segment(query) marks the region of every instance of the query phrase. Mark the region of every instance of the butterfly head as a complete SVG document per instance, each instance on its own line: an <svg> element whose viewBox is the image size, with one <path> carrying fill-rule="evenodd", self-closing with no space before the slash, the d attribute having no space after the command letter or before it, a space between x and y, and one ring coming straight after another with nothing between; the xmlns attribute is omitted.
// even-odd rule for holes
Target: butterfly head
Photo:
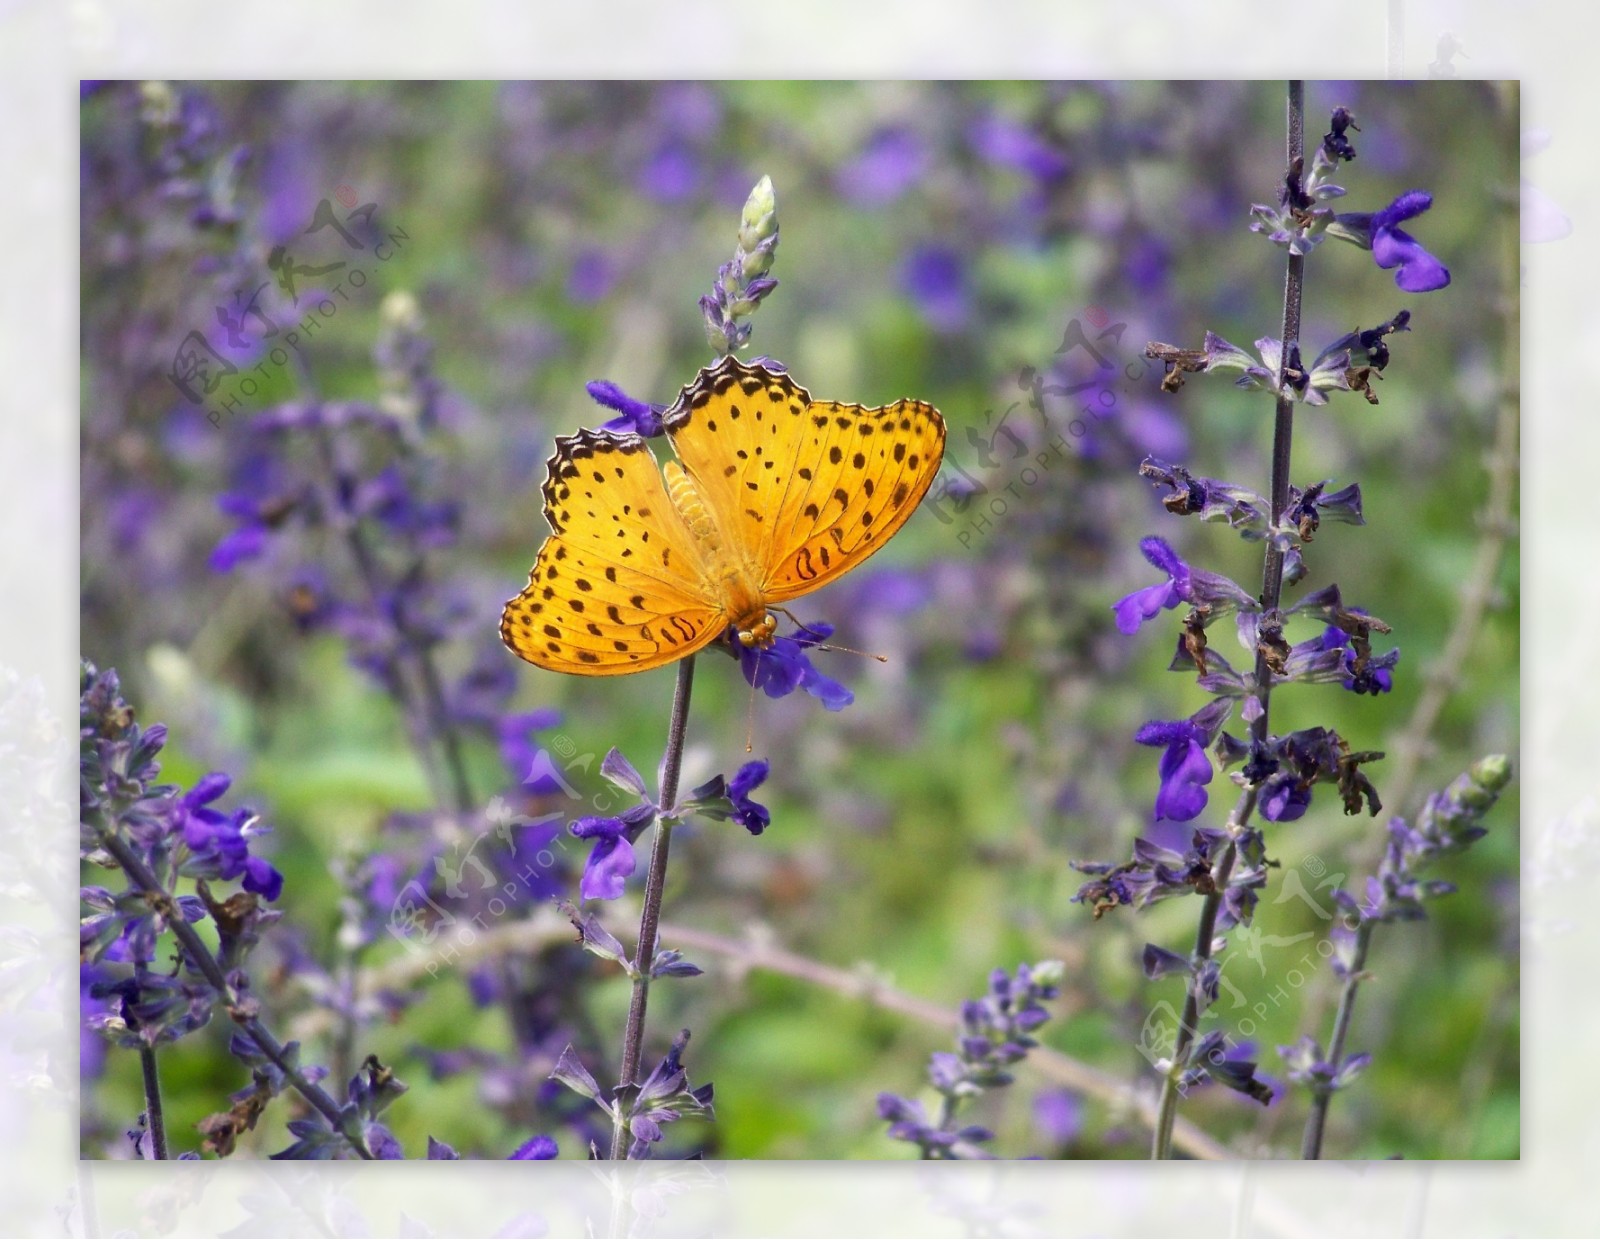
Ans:
<svg viewBox="0 0 1600 1240"><path fill-rule="evenodd" d="M769 612L763 611L758 619L747 627L741 625L737 630L737 638L741 645L748 648L768 648L774 643L777 625L777 619Z"/></svg>

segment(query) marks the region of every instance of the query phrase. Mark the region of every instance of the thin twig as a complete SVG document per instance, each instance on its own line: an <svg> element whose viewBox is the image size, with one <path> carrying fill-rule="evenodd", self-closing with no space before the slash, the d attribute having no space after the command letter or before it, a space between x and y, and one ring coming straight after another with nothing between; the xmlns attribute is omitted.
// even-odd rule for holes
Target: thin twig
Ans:
<svg viewBox="0 0 1600 1240"><path fill-rule="evenodd" d="M642 1050L651 966L655 956L662 899L686 733L695 661L692 655L679 662L666 749L663 760L659 798L660 813L657 820L633 966L633 985L615 1101L611 1159L623 1159L627 1133L625 1098L636 1085Z"/></svg>
<svg viewBox="0 0 1600 1240"><path fill-rule="evenodd" d="M872 979L859 971L827 965L752 937L737 939L674 923L660 923L659 939L722 957L738 969L771 972L946 1030L960 1026L959 1012ZM1155 1124L1156 1101L1120 1078L1101 1071L1065 1053L1043 1046L1030 1050L1028 1062L1044 1077L1112 1107L1130 1110L1146 1127ZM572 940L572 924L551 906L544 906L528 919L498 924L459 949L451 963L462 968L509 953L528 955ZM401 991L437 974L437 958L417 952L363 972L359 994L364 996L384 991ZM1196 1126L1179 1117L1173 1131L1172 1146L1196 1158L1214 1160L1231 1158L1229 1150ZM296 1037L304 1041L327 1034L336 1017L323 1007L303 1014L292 1027Z"/></svg>

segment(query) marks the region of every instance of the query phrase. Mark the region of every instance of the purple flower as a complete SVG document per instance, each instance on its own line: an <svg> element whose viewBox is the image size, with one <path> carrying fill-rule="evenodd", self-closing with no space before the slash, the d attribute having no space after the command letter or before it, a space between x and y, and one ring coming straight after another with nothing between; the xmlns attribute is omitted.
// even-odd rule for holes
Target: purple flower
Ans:
<svg viewBox="0 0 1600 1240"><path fill-rule="evenodd" d="M1212 766L1205 752L1231 711L1231 702L1218 697L1186 720L1148 722L1137 731L1134 738L1137 743L1165 748L1159 767L1160 785L1155 805L1156 818L1186 821L1195 818L1206 805L1207 797L1204 787L1212 779Z"/></svg>
<svg viewBox="0 0 1600 1240"><path fill-rule="evenodd" d="M1261 815L1266 821L1281 822L1295 821L1302 817L1312 800L1311 784L1303 781L1293 770L1278 770L1262 784L1258 799Z"/></svg>
<svg viewBox="0 0 1600 1240"><path fill-rule="evenodd" d="M1241 587L1226 577L1187 565L1164 539L1151 536L1140 541L1141 552L1150 563L1168 575L1169 581L1136 591L1112 605L1118 630L1126 635L1134 635L1143 622L1154 618L1164 609L1174 608L1181 602L1209 607L1214 615L1222 615L1237 609L1245 612L1258 610L1258 603Z"/></svg>
<svg viewBox="0 0 1600 1240"><path fill-rule="evenodd" d="M734 819L754 835L760 835L770 824L770 813L766 807L750 799L749 793L765 781L769 772L769 765L764 759L743 764L729 783L728 794L734 808Z"/></svg>
<svg viewBox="0 0 1600 1240"><path fill-rule="evenodd" d="M224 494L218 497L218 506L224 512L241 520L241 524L222 539L212 551L208 562L213 571L220 573L230 572L240 564L260 557L265 550L272 530L261 515L260 506L254 499L236 494Z"/></svg>
<svg viewBox="0 0 1600 1240"><path fill-rule="evenodd" d="M840 170L837 179L840 194L864 206L882 206L893 202L918 182L928 169L928 154L925 143L915 131L902 127L878 129L868 140L858 155Z"/></svg>
<svg viewBox="0 0 1600 1240"><path fill-rule="evenodd" d="M1404 291L1418 293L1442 289L1450 283L1450 273L1444 265L1398 225L1423 213L1432 206L1432 196L1425 191L1413 190L1400 195L1387 208L1372 214L1369 225L1372 251L1377 265L1384 270L1398 267L1395 284Z"/></svg>
<svg viewBox="0 0 1600 1240"><path fill-rule="evenodd" d="M575 838L595 840L580 883L580 893L583 899L616 899L622 895L626 880L636 870L636 857L629 835L629 825L623 818L585 817L574 821L568 829Z"/></svg>
<svg viewBox="0 0 1600 1240"><path fill-rule="evenodd" d="M556 1141L551 1137L540 1135L530 1139L509 1156L509 1160L548 1160L555 1159L559 1152Z"/></svg>
<svg viewBox="0 0 1600 1240"><path fill-rule="evenodd" d="M177 807L184 839L192 855L182 868L184 873L199 877L212 877L230 880L242 877L244 888L274 902L282 892L283 876L265 860L249 855L249 838L258 819L249 809L241 809L227 815L208 807L228 790L231 780L226 774L212 773L201 779L192 790L181 798Z"/></svg>
<svg viewBox="0 0 1600 1240"><path fill-rule="evenodd" d="M631 432L647 437L660 436L663 431L660 415L667 407L639 401L629 396L617 385L609 381L601 380L586 384L586 391L598 404L617 411L619 416L604 423L602 429L620 432Z"/></svg>
<svg viewBox="0 0 1600 1240"><path fill-rule="evenodd" d="M1345 689L1360 694L1370 694L1374 696L1393 691L1392 669L1398 662L1400 651L1396 648L1380 656L1369 656L1359 668L1360 658L1352 643L1351 635L1336 626L1329 626L1324 632L1321 642L1322 649L1326 651L1341 649L1345 651L1342 662L1345 673L1342 683Z"/></svg>
<svg viewBox="0 0 1600 1240"><path fill-rule="evenodd" d="M1164 609L1172 609L1185 599L1190 589L1190 568L1164 540L1158 537L1148 537L1140 541L1141 552L1150 563L1167 574L1169 579L1165 582L1144 588L1126 596L1113 605L1118 630L1127 636L1136 633L1143 622L1154 618Z"/></svg>
<svg viewBox="0 0 1600 1240"><path fill-rule="evenodd" d="M556 768L547 750L535 742L535 733L558 725L563 717L558 710L547 708L530 712L508 715L500 720L498 726L500 753L507 770L530 794L541 795L572 791Z"/></svg>
<svg viewBox="0 0 1600 1240"><path fill-rule="evenodd" d="M1203 786L1212 780L1213 771L1205 750L1205 735L1201 728L1189 720L1168 722L1152 721L1140 728L1133 738L1140 744L1165 747L1159 766L1160 785L1155 804L1156 819L1168 818L1178 821L1192 821L1204 808L1209 797Z"/></svg>
<svg viewBox="0 0 1600 1240"><path fill-rule="evenodd" d="M837 711L852 703L855 698L850 690L818 671L807 656L806 649L820 644L834 632L833 626L823 623L801 626L794 637L777 637L771 646L763 648L746 647L738 641L736 629L731 627L725 638L739 656L743 673L748 683L774 698L782 697L802 688L831 711Z"/></svg>
<svg viewBox="0 0 1600 1240"><path fill-rule="evenodd" d="M900 285L930 326L937 332L951 333L961 330L967 323L971 301L966 261L954 248L937 243L920 243L907 252L900 269Z"/></svg>
<svg viewBox="0 0 1600 1240"><path fill-rule="evenodd" d="M981 157L994 164L1014 169L1042 181L1050 181L1065 175L1070 166L1067 156L1028 127L996 113L988 113L974 122L968 130L968 142Z"/></svg>

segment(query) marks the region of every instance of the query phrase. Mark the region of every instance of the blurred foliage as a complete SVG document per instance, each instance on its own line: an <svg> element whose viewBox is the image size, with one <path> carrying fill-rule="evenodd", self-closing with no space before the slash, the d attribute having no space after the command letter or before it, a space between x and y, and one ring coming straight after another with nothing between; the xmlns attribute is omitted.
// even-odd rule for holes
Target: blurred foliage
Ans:
<svg viewBox="0 0 1600 1240"><path fill-rule="evenodd" d="M750 354L779 357L813 394L874 404L913 394L940 407L951 427L949 459L991 485L950 525L928 504L879 558L797 609L888 661L819 655L858 700L838 715L801 696L753 703L754 749L772 761L767 835L711 823L679 833L665 919L739 940L753 928L814 961L870 972L951 1010L998 966L1058 956L1069 969L1045 1043L1153 1088L1135 1043L1146 1014L1181 985L1142 979L1142 944L1188 950L1198 907L1191 899L1090 919L1068 860L1121 857L1150 824L1157 754L1130 741L1141 721L1188 715L1204 697L1165 669L1181 612L1120 638L1109 604L1153 579L1135 544L1152 532L1254 591L1260 546L1166 515L1135 467L1145 451L1265 491L1271 402L1198 377L1167 397L1153 368L1118 387L1116 413L1080 439L1019 409L1030 453L1061 435L1069 447L982 532L964 522L1020 475L982 469L967 436L1024 396L1019 370L1050 367L1066 327L1092 312L1126 326L1115 356L1131 365L1148 339L1196 347L1208 328L1242 345L1280 330L1283 253L1246 229L1248 204L1272 199L1282 175L1282 88L1248 83L734 83L233 83L198 86L227 142L243 144L231 234L268 281L267 251L303 230L318 201L348 186L409 237L246 407L214 428L164 378L183 333L214 323L204 233L131 180L151 141L134 84L115 84L84 101L83 651L120 672L143 717L172 725L167 775L181 782L220 767L272 825L287 919L326 960L339 922L330 860L383 842L392 813L426 808L429 794L394 703L348 663L336 636L302 636L269 580L205 566L230 526L215 497L237 483L243 422L290 397L376 399L372 352L384 294L415 295L451 405L437 444L465 506L462 538L439 568L480 586L482 645L493 648L499 601L518 590L545 531L538 488L553 435L609 417L584 397L584 382L606 377L638 398L668 403L707 358L696 300L731 253L739 203L762 173L778 187L781 286L757 314ZM1516 752L1519 700L1516 546L1463 665L1438 666L1477 539L1495 418L1517 379L1516 104L1482 83L1310 85L1308 141L1335 104L1351 106L1362 126L1341 209L1373 211L1414 186L1437 200L1412 229L1454 272L1449 290L1409 298L1355 248L1328 241L1307 263L1307 356L1339 333L1413 309L1374 408L1353 395L1297 416L1294 478L1362 483L1367 527L1325 527L1309 551L1308 590L1330 582L1390 623L1403 652L1393 693L1377 699L1293 685L1273 699L1278 729L1326 724L1365 748L1393 748L1431 675L1454 682L1403 813L1486 751ZM1380 933L1351 1039L1375 1064L1332 1108L1331 1157L1508 1158L1519 1154L1518 808L1514 783L1482 844L1449 867L1460 893L1432 905L1433 920ZM690 1073L717 1083L717 1122L668 1139L718 1157L896 1157L872 1106L879 1089L913 1094L949 1031L876 1010L858 998L691 950L709 976L657 986L650 1011L653 1055L679 1025L691 1026ZM1235 933L1224 974L1247 1006L1213 1009L1225 1026L1254 1011L1264 1072L1283 1076L1272 1047L1329 1030L1337 986L1324 966L1285 980L1327 925L1304 900L1277 901L1283 874L1360 880L1382 852L1381 828L1320 793L1306 819L1268 830L1275 871L1249 943ZM387 1118L414 1157L432 1135L475 1153L507 1151L527 1138L481 1100L470 1075L434 1082L419 1052L511 1046L506 1013L474 1004L460 971L446 967L398 1022L358 1034L411 1088ZM558 706L573 753L621 748L648 774L663 744L672 672L591 681L518 668L515 707ZM984 1104L1001 1153L1138 1158L1147 1138L1129 1114L1094 1102L1071 1145L1053 1148L1030 1120L1041 1078L1024 1065L1015 1089ZM750 692L729 662L710 653L697 676L685 785L743 760ZM221 1019L162 1061L175 1142L242 1083ZM1245 1154L1293 1155L1307 1100L1295 1089L1269 1109L1205 1088L1183 1112ZM571 973L601 1080L613 1074L626 1000L622 979L592 961ZM103 1149L140 1110L138 1063L116 1052L84 1100L90 1139ZM491 745L476 741L467 758L483 800L508 783ZM287 1029L305 997L265 979L270 1011ZM245 1153L283 1147L281 1103ZM1201 824L1219 825L1232 791L1220 776ZM472 650L444 650L449 675L465 672ZM391 944L363 963L404 958Z"/></svg>

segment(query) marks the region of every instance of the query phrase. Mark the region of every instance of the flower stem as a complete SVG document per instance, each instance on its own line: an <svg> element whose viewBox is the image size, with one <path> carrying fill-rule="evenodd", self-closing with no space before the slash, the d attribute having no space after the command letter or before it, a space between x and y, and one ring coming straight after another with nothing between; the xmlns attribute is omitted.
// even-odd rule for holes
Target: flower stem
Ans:
<svg viewBox="0 0 1600 1240"><path fill-rule="evenodd" d="M231 1018L294 1087L298 1093L342 1135L362 1159L372 1159L359 1130L342 1116L340 1106L319 1086L308 1079L292 1061L288 1052L256 1016L244 1014L219 962L185 918L175 901L135 851L108 826L98 829L98 841L163 918L189 959L224 1003Z"/></svg>
<svg viewBox="0 0 1600 1240"><path fill-rule="evenodd" d="M1364 978L1365 962L1376 922L1364 920L1357 930L1353 953L1341 993L1326 1062L1336 1066L1342 1063L1346 1041L1351 1023L1357 991ZM1314 1093L1303 1137L1301 1157L1306 1160L1319 1160L1329 1102L1334 1090L1320 1086Z"/></svg>
<svg viewBox="0 0 1600 1240"><path fill-rule="evenodd" d="M1172 1061L1165 1076L1152 1141L1151 1159L1169 1159L1182 1077L1186 1071L1188 1052L1197 1037L1201 995L1199 969L1213 954L1216 922L1237 857L1237 833L1244 827L1255 807L1256 791L1248 790L1242 795L1229 824L1231 838L1219 855L1212 872L1213 888L1202 903L1183 1014L1176 1035ZM1303 255L1290 254L1285 275L1277 405L1275 411L1270 494L1273 528L1278 525L1289 501L1294 402L1285 374L1300 333L1304 268ZM1304 83L1291 79L1287 91L1287 167L1304 166ZM1261 599L1263 621L1278 610L1282 595L1284 556L1270 537L1266 542ZM1258 642L1254 679L1260 711L1251 724L1252 741L1262 743L1268 739L1272 674L1266 660L1266 646Z"/></svg>
<svg viewBox="0 0 1600 1240"><path fill-rule="evenodd" d="M611 1159L624 1159L628 1127L624 1101L636 1085L642 1050L651 966L655 956L673 818L687 727L695 661L692 655L679 662L659 791L660 813L657 820L633 965L633 986L616 1092Z"/></svg>
<svg viewBox="0 0 1600 1240"><path fill-rule="evenodd" d="M169 1156L156 1052L154 1047L146 1045L139 1050L146 1104L146 1118L151 1144L151 1157L156 1160L167 1160Z"/></svg>

